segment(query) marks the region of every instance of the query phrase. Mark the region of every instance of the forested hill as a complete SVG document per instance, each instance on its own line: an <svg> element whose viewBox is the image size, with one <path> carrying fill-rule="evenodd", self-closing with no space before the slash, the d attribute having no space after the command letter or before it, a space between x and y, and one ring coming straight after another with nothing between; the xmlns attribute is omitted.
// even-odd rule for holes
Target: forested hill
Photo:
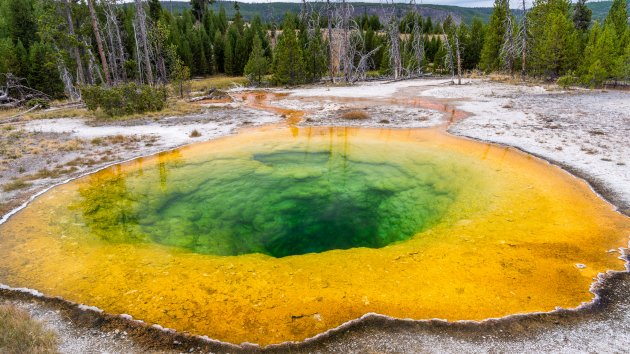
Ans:
<svg viewBox="0 0 630 354"><path fill-rule="evenodd" d="M430 17L434 20L442 22L450 13L457 23L462 20L467 23L471 23L473 18L476 17L487 22L492 12L492 7L485 7L476 8L430 4L418 5L420 14L424 17ZM285 12L300 13L301 3L278 2L264 3L243 3L239 2L240 11L244 18L248 20L257 14L259 14L265 22L274 19L279 20ZM353 2L356 17L365 13L369 15L376 14L380 17L384 15L386 9L394 5L390 5L375 3ZM612 3L611 1L601 1L599 2L588 2L587 5L593 12L592 19L602 21L606 16ZM167 1L162 1L163 7L170 11L177 12L190 8L190 2L186 1ZM235 10L232 2L224 1L217 1L210 8L216 11L223 5L229 17L233 17ZM405 4L396 4L400 9L400 13L404 13L409 5ZM514 9L514 14L519 17L522 11Z"/></svg>
<svg viewBox="0 0 630 354"><path fill-rule="evenodd" d="M477 17L486 22L487 22L492 12L492 8L470 8L454 6L424 4L418 6L420 14L424 17L430 17L435 21L442 22L450 14L459 23L462 19L467 23L471 23L473 18ZM249 19L256 15L260 15L265 22L275 19L277 21L287 12L299 13L301 8L301 3L278 2L264 3L243 3L238 3L242 15L245 19ZM352 2L356 17L365 14L371 15L375 14L382 18L394 5L388 4L357 2ZM191 7L189 1L161 1L163 7L169 11L178 12ZM229 18L234 16L235 10L232 2L224 1L218 1L209 7L217 12L221 4L225 9ZM409 10L409 4L395 4L401 16ZM312 4L312 6L317 6L317 4Z"/></svg>

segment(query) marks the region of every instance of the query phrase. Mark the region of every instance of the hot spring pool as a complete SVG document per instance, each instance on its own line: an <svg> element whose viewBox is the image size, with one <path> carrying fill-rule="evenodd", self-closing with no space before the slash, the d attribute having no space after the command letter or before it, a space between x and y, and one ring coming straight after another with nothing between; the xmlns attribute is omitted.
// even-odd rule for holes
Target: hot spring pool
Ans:
<svg viewBox="0 0 630 354"><path fill-rule="evenodd" d="M120 314L125 313L147 322L234 343L249 342L265 344L304 339L370 312L404 318L424 319L473 320L580 305L594 296L588 290L598 272L624 267L615 248L627 246L630 222L597 197L585 184L553 166L512 149L455 138L436 131L335 128L273 127L252 129L237 135L119 164L49 190L0 226L0 282L15 287L27 287Z"/></svg>

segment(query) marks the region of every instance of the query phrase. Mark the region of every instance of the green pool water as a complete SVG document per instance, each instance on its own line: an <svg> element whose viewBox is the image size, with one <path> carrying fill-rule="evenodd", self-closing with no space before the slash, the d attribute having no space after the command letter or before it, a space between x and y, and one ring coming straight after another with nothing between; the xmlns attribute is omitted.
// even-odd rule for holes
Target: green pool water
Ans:
<svg viewBox="0 0 630 354"><path fill-rule="evenodd" d="M392 243L403 241L439 221L456 197L466 168L448 159L436 157L434 151L417 151L404 156L404 150L394 144L390 147L384 142L344 146L291 139L289 144L234 147L229 151L199 153L192 157L166 158L159 163L125 171L112 167L109 172L97 175L79 189L80 198L70 207L81 213L83 221L98 238L112 242L148 242L180 248L197 253L227 256L257 253L278 257L358 247L380 248Z"/></svg>

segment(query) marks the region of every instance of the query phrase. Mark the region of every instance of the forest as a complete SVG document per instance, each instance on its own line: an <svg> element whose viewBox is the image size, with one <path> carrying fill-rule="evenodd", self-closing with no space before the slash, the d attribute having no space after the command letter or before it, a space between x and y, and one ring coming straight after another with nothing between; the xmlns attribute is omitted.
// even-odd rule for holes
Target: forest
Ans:
<svg viewBox="0 0 630 354"><path fill-rule="evenodd" d="M630 79L630 31L627 0L614 0L604 21L594 20L585 0L536 0L529 9L523 1L518 11L511 10L510 0L496 0L489 20L456 21L450 16L440 22L421 16L414 4L398 8L395 3L383 8L379 15L365 13L356 17L352 2L303 2L299 12L288 12L276 20L254 16L246 21L240 12L238 3L220 3L217 12L208 0L191 0L190 8L172 13L157 0L138 0L128 3L112 0L3 0L0 6L0 107L32 105L43 100L67 98L84 101L88 109L124 107L129 113L160 109L168 94L185 96L188 79L211 75L246 76L252 85L297 85L325 81L348 84L374 77L398 79L434 74L451 76L454 80L474 71L487 74L494 72L558 82L562 86L577 85L592 87L625 83Z"/></svg>

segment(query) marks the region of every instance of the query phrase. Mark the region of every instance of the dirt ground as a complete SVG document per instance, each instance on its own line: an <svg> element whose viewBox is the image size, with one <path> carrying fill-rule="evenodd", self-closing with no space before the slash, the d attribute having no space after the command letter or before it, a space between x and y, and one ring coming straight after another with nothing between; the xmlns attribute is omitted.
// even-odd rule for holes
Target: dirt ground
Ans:
<svg viewBox="0 0 630 354"><path fill-rule="evenodd" d="M375 82L352 87L310 87L291 90L273 90L264 105L254 105L242 89L232 89L233 102L201 102L203 113L183 116L107 121L63 116L4 124L0 120L0 216L10 212L47 188L114 163L192 143L236 133L242 127L280 122L291 112L304 109L299 125L335 125L396 128L416 128L439 127L453 134L512 146L548 160L587 180L597 192L628 216L630 209L630 93L615 91L563 91L553 87L514 85L478 80L467 81L463 86L450 85L444 80L412 80L390 83ZM454 323L394 320L371 314L303 343L266 349L273 352L370 352L405 353L482 352L626 352L630 343L630 276L628 272L605 275L594 287L599 299L578 310L562 310L547 314L524 315L479 323ZM0 302L8 302L26 310L60 335L60 351L64 353L215 352L257 352L261 348L225 346L199 337L174 338L172 333L153 332L161 346L149 345L145 337L124 324L104 326L105 320L81 321L75 305L43 300L39 297L4 289L0 294Z"/></svg>

